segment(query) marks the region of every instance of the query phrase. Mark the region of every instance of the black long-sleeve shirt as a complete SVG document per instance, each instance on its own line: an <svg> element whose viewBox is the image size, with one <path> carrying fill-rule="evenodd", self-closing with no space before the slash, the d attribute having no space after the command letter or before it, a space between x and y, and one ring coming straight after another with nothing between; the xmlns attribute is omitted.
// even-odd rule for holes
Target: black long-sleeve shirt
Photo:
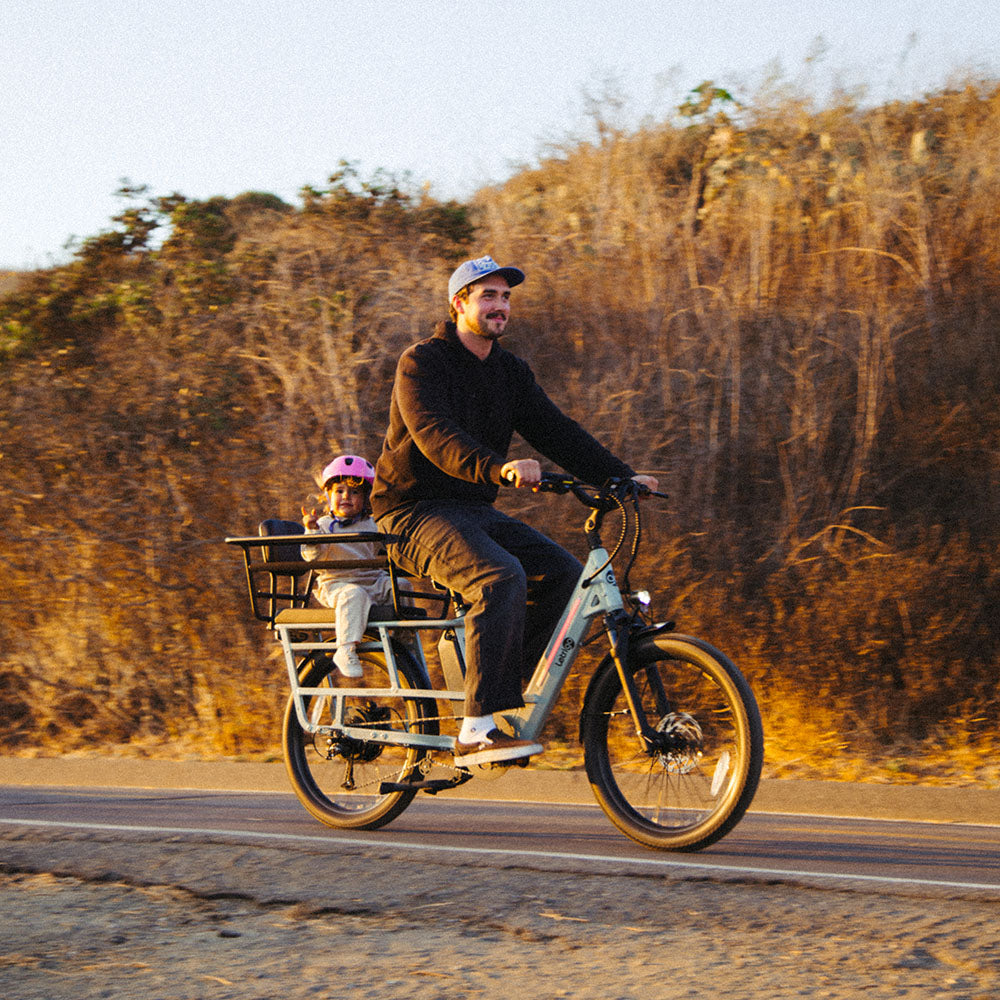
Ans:
<svg viewBox="0 0 1000 1000"><path fill-rule="evenodd" d="M528 364L494 341L490 354L482 361L459 341L453 322L437 325L433 336L412 346L400 357L392 393L389 426L378 462L372 504L376 519L397 508L423 500L454 500L491 505L496 499L503 465L515 430L546 458L574 476L597 486L609 477L631 477L635 473L555 405L538 385Z"/></svg>

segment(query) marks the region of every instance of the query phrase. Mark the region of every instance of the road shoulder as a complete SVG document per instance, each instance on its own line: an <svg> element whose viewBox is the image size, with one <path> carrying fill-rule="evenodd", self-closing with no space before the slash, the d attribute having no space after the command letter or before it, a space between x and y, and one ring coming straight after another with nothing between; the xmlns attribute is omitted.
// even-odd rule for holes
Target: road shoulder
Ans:
<svg viewBox="0 0 1000 1000"><path fill-rule="evenodd" d="M762 781L750 811L755 812L1000 825L1000 790L943 786L907 785L770 779ZM0 785L221 790L266 793L290 793L290 787L282 762L178 761L112 757L24 758L0 756ZM583 770L560 771L530 768L513 770L496 779L479 778L442 794L450 797L505 801L535 801L589 804L595 803Z"/></svg>

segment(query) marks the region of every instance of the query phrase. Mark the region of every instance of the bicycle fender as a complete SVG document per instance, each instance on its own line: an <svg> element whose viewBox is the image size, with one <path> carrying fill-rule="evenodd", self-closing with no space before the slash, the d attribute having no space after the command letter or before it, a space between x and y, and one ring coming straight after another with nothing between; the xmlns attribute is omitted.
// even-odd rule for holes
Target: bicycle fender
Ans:
<svg viewBox="0 0 1000 1000"><path fill-rule="evenodd" d="M578 721L578 739L582 746L584 739L585 720L589 713L594 691L603 683L604 678L608 672L616 673L616 666L613 658L609 652L603 658L590 677L584 697Z"/></svg>

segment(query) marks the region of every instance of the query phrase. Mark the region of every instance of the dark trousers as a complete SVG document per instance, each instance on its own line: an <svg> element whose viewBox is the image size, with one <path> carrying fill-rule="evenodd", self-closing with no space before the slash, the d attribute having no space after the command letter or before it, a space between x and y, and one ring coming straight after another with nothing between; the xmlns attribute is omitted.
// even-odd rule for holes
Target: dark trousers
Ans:
<svg viewBox="0 0 1000 1000"><path fill-rule="evenodd" d="M379 530L406 537L389 548L393 559L407 573L430 578L460 594L470 608L466 616L466 652L465 715L481 716L523 705L521 681L530 676L574 588L581 571L580 561L540 532L490 506L436 501L423 501L379 518Z"/></svg>

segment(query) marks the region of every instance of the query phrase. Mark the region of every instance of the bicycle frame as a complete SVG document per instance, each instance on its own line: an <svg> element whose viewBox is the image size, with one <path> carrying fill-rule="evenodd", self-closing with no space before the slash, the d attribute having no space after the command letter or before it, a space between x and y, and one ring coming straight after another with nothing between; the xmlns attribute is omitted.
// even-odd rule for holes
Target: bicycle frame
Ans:
<svg viewBox="0 0 1000 1000"><path fill-rule="evenodd" d="M299 681L300 666L310 654L335 651L336 643L323 637L335 631L333 611L314 609L287 609L276 614L273 625L283 652L293 701L300 725L309 734L334 734L360 740L451 751L455 743L452 736L402 732L397 729L351 726L344 721L344 699L369 696L431 699L462 703L465 691L432 688L419 632L453 630L464 663L465 647L464 617L379 620L368 627L379 638L360 644L359 651L378 649L385 655L389 687L305 687ZM605 548L596 546L590 552L574 590L526 688L523 708L502 714L515 733L527 739L536 738L552 710L594 618L624 611L622 598ZM392 633L412 636L406 647L420 667L426 686L418 689L401 686ZM315 698L314 706L332 703L322 725L306 714L306 699ZM261 545L261 538L228 540L234 543ZM296 536L295 543L308 542L311 536ZM272 544L287 540L281 537L267 539Z"/></svg>

